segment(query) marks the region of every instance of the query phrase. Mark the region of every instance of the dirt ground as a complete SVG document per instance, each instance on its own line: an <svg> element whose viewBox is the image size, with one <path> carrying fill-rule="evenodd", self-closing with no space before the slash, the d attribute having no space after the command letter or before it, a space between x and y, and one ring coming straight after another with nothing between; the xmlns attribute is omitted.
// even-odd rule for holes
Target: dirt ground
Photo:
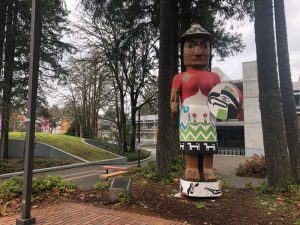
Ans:
<svg viewBox="0 0 300 225"><path fill-rule="evenodd" d="M262 224L260 225L273 224L282 224L286 225L293 224L300 224L300 207L279 207L286 203L281 201L282 205L272 202L264 201L254 194L253 189L224 189L222 197L213 199L211 198L202 199L192 198L183 198L173 197L178 190L178 185L174 184L164 185L166 184L156 184L154 185L147 185L133 186L133 199L130 204L119 203L115 204L109 204L108 199L109 194L107 190L99 190L79 191L71 197L71 201L79 202L89 204L100 207L106 207L124 211L128 211L148 215L159 216L163 218L186 222L191 224L236 225L242 225L246 224L251 225Z"/></svg>
<svg viewBox="0 0 300 225"><path fill-rule="evenodd" d="M173 197L178 190L178 184L167 184L154 183L147 185L133 185L132 191L133 197L129 204L122 202L113 204L109 203L109 190L95 190L95 189L84 191L80 190L74 193L70 196L60 195L57 190L50 191L38 196L33 196L32 208L41 208L64 201L69 201L77 203L84 204L130 212L161 217L167 219L175 220L191 224L224 225L266 225L270 224L275 225L300 225L300 201L294 201L295 197L289 194L284 194L280 197L271 194L259 195L252 189L235 189L231 188L223 190L223 195L218 198L183 198ZM19 198L6 202L0 201L0 217L19 213L21 208L21 199Z"/></svg>

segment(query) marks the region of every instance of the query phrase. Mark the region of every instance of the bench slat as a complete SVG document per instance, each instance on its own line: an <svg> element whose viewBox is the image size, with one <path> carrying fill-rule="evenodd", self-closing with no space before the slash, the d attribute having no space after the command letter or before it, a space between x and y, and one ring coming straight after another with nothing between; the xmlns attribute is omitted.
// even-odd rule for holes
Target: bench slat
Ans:
<svg viewBox="0 0 300 225"><path fill-rule="evenodd" d="M101 178L109 179L107 178L111 177L125 174L129 171L118 171L116 172L115 172L107 174L101 174L100 177Z"/></svg>
<svg viewBox="0 0 300 225"><path fill-rule="evenodd" d="M107 169L115 170L126 171L130 168L126 167L112 166L102 166L103 168L109 170Z"/></svg>

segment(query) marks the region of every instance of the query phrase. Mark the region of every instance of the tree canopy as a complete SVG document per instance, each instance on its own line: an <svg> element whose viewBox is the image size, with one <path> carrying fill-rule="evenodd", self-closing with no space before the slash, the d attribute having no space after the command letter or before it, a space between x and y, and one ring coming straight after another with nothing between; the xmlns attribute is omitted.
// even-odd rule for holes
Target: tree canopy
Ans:
<svg viewBox="0 0 300 225"><path fill-rule="evenodd" d="M23 1L17 0L8 1L6 0L0 2L0 13L1 17L0 26L0 49L0 75L1 81L0 86L2 94L1 96L2 104L2 142L7 142L8 137L8 127L10 111L13 107L25 107L27 96L29 65L30 39L31 1L27 0ZM65 52L71 52L73 48L70 44L62 41L62 37L69 32L66 25L68 23L67 18L68 13L63 1L55 0L51 1L41 0L42 18L42 27L40 67L39 91L41 97L49 80L56 81L60 81L64 79L68 72L62 62L63 56ZM7 151L6 145L2 145L2 151ZM7 133L3 137L3 132Z"/></svg>

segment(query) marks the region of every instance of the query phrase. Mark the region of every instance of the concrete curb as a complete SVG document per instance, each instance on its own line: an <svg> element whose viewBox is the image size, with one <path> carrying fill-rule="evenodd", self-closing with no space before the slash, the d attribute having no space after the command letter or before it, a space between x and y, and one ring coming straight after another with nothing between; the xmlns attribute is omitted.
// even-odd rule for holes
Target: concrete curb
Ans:
<svg viewBox="0 0 300 225"><path fill-rule="evenodd" d="M119 155L103 149L101 147L100 149L102 150L117 156L121 158L124 156ZM86 144L87 144L93 147L100 148L96 146L88 143L85 141L89 139L83 139L82 141ZM140 160L140 162L143 162L151 159L152 157L150 153L150 156L147 158ZM129 164L139 163L137 162L139 161L134 161L130 162L126 162ZM147 151L151 153L151 151L146 149L140 149L143 150Z"/></svg>
<svg viewBox="0 0 300 225"><path fill-rule="evenodd" d="M86 166L93 165L113 165L126 164L127 162L127 158L125 157L121 157L123 158L113 159L103 160L92 162L86 162L68 165L62 166L53 167L40 169L33 170L33 174L35 174L52 171L67 169L73 168ZM4 174L0 175L0 179L8 178L14 176L19 176L23 175L24 172L22 171L23 172L19 172Z"/></svg>
<svg viewBox="0 0 300 225"><path fill-rule="evenodd" d="M84 143L93 147L101 149L101 150L109 153L119 157L120 158L124 157L123 156L116 154L101 148L86 142L86 140L90 140L88 139L82 139L82 140Z"/></svg>
<svg viewBox="0 0 300 225"><path fill-rule="evenodd" d="M83 161L85 162L79 163L69 165L53 167L39 169L33 170L33 174L35 174L59 170L68 169L79 167L94 165L110 165L131 164L135 164L139 161L127 162L127 157L124 157L111 152L103 149L100 150L102 150L117 156L119 158L115 159L101 160L100 161L90 162L79 157L73 155L62 150L47 144L44 145L46 145L54 148L60 151L70 155ZM22 176L24 172L22 170L21 172L17 172L4 174L0 175L0 180L2 179L9 178L15 176ZM148 158L140 160L140 162L144 162L149 160L153 157L150 155ZM98 148L98 147L88 143L83 139L82 141L86 144L87 144L93 147ZM145 149L144 149L142 149L150 152L152 151Z"/></svg>
<svg viewBox="0 0 300 225"><path fill-rule="evenodd" d="M150 160L152 157L150 153L150 156L147 158L140 160L140 162L142 162ZM130 162L126 162L129 164L139 163L137 162L139 161L134 161ZM146 149L142 149L145 150L151 153L151 151Z"/></svg>

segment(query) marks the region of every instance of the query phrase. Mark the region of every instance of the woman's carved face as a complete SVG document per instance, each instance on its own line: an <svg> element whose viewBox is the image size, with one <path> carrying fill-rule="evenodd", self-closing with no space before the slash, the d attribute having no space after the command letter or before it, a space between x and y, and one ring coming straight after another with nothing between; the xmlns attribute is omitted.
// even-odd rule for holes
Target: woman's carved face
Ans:
<svg viewBox="0 0 300 225"><path fill-rule="evenodd" d="M184 41L183 52L183 56L184 64L185 66L200 67L200 68L205 67L209 65L210 55L210 42L208 39L204 38L191 38Z"/></svg>

